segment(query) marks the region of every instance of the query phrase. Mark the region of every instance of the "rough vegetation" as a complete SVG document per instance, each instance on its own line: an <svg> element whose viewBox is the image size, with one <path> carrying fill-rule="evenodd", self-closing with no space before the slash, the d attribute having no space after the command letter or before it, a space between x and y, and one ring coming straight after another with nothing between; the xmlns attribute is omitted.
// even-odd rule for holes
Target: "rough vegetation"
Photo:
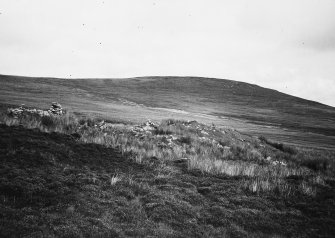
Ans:
<svg viewBox="0 0 335 238"><path fill-rule="evenodd" d="M45 108L49 106L49 102L56 100L60 101L65 108L90 117L98 115L105 119L113 120L117 117L123 120L134 121L141 124L148 118L159 121L170 118L188 120L194 120L206 124L214 123L218 126L229 126L251 135L259 136L263 135L275 141L282 141L288 144L313 148L319 148L335 150L335 108L282 93L277 91L251 84L223 79L192 77L142 77L118 79L107 78L103 79L91 78L81 79L43 78L0 75L0 102L14 105L24 103L28 106Z"/></svg>
<svg viewBox="0 0 335 238"><path fill-rule="evenodd" d="M118 121L77 118L73 114L49 115L24 112L18 115L3 113L0 119L0 157L1 161L0 200L0 237L7 237L332 237L335 232L335 171L334 152L296 148L266 139L244 135L233 129L201 124L197 122L168 119L158 123L150 121L140 125L123 124Z"/></svg>

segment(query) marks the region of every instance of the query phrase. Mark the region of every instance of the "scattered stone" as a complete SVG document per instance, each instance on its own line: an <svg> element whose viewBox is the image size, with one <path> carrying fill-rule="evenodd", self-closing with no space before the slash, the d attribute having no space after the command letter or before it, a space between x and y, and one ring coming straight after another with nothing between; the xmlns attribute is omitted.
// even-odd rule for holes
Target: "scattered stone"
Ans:
<svg viewBox="0 0 335 238"><path fill-rule="evenodd" d="M207 141L210 140L206 137L199 137L199 140L202 141Z"/></svg>
<svg viewBox="0 0 335 238"><path fill-rule="evenodd" d="M286 163L282 161L272 161L272 165L274 165L277 166L275 165L287 166L287 163Z"/></svg>
<svg viewBox="0 0 335 238"><path fill-rule="evenodd" d="M144 138L146 134L147 135L151 135L153 131L154 131L158 128L158 124L157 124L153 122L149 119L148 121L141 125L137 125L132 128L131 131L135 136L136 137Z"/></svg>

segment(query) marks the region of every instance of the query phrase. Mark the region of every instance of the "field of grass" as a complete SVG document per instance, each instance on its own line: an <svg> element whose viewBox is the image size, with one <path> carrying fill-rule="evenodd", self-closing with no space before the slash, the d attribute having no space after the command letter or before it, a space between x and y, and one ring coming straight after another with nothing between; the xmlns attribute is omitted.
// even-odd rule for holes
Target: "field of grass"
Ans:
<svg viewBox="0 0 335 238"><path fill-rule="evenodd" d="M104 124L99 120L68 113L59 117L44 117L28 114L15 118L4 113L0 116L0 168L1 172L0 191L0 237L7 237L332 237L335 233L335 152L330 150L301 148L278 142L263 136L253 137L240 133L233 129L191 121L167 119L155 123L137 124L111 119Z"/></svg>
<svg viewBox="0 0 335 238"><path fill-rule="evenodd" d="M208 124L213 123L221 127L233 127L244 133L257 136L264 135L273 140L297 146L309 148L319 148L335 150L335 109L329 106L295 97L272 90L249 84L230 80L192 77L147 77L123 79L67 79L45 78L34 78L0 75L0 102L6 104L19 105L23 103L29 106L45 108L53 101L57 101L69 110L90 117L101 117L111 119L120 119L135 122L145 122L148 118L159 121L168 118L188 120L195 120Z"/></svg>

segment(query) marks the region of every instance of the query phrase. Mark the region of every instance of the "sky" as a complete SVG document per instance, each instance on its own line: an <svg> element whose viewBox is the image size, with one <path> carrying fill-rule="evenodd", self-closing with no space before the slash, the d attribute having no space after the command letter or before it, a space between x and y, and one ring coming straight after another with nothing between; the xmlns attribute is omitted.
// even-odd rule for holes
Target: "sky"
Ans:
<svg viewBox="0 0 335 238"><path fill-rule="evenodd" d="M143 76L196 76L222 78L251 83L281 91L289 94L335 106L335 0L161 0L4 0L0 0L0 74L9 74L13 75L76 78L113 78Z"/></svg>

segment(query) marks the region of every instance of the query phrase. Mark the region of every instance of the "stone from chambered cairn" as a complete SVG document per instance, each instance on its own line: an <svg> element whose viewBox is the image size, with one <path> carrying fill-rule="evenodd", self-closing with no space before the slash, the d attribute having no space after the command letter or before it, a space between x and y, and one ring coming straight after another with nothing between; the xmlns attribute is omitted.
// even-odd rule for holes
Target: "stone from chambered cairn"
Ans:
<svg viewBox="0 0 335 238"><path fill-rule="evenodd" d="M49 113L55 115L61 115L63 114L63 110L60 104L56 102L53 102L50 109L49 108Z"/></svg>

